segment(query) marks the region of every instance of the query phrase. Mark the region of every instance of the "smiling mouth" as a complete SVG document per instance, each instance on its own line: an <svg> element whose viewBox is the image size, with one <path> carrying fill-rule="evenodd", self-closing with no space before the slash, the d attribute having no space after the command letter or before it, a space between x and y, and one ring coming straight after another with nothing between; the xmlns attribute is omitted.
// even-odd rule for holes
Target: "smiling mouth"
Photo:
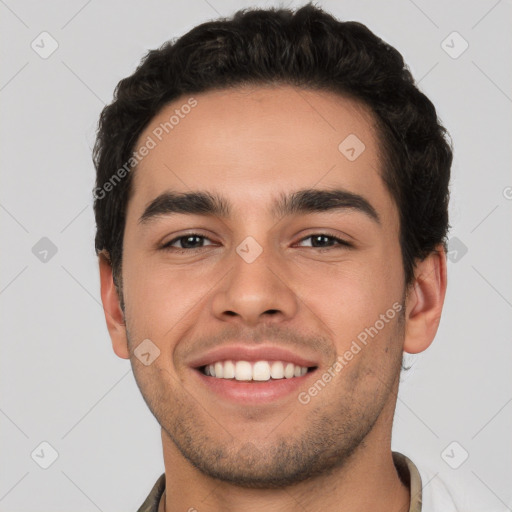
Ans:
<svg viewBox="0 0 512 512"><path fill-rule="evenodd" d="M212 378L236 381L253 382L266 382L274 380L291 379L299 378L315 370L316 366L309 367L297 365L291 362L283 361L273 361L261 360L253 362L242 360L223 360L197 368L202 374Z"/></svg>

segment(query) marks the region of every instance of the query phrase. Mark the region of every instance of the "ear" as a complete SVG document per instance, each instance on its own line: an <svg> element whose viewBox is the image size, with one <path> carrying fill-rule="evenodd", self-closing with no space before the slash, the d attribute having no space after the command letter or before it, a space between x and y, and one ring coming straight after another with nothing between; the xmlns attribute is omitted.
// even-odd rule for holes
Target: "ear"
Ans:
<svg viewBox="0 0 512 512"><path fill-rule="evenodd" d="M405 352L413 354L426 350L432 342L438 329L445 297L447 281L446 253L443 246L439 245L423 260L418 262L415 268L413 281L409 287L406 300L405 339L403 348Z"/></svg>
<svg viewBox="0 0 512 512"><path fill-rule="evenodd" d="M99 265L101 289L101 297L107 326L111 339L114 352L121 358L129 359L129 353L124 315L121 309L118 293L113 279L112 268L108 254L102 251L99 255Z"/></svg>

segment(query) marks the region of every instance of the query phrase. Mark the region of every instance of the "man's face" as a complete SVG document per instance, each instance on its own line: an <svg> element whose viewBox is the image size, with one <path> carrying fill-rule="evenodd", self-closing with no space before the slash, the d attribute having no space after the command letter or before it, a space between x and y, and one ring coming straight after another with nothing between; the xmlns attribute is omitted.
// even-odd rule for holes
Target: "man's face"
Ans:
<svg viewBox="0 0 512 512"><path fill-rule="evenodd" d="M164 441L207 475L249 486L267 486L294 483L343 463L364 440L367 445L389 435L402 356L404 315L398 313L404 297L404 278L400 247L398 211L381 177L381 159L372 117L366 109L350 100L326 92L302 91L289 87L257 88L197 94L195 108L180 110L189 96L176 100L157 115L138 140L139 148L151 138L157 143L137 167L127 211L122 272L127 334L135 377L145 399L163 429ZM281 371L277 361L309 367L304 376L257 381L226 379L204 374L204 365L228 360L257 362L263 379L270 368L278 378ZM221 198L230 215L205 213L165 213L165 201L143 213L163 193L187 194L200 191ZM308 189L349 193L336 209L319 196L291 212L274 207L282 197ZM159 349L160 355L149 365L142 364L132 351L146 338ZM167 135L157 128L179 109L182 115ZM237 368L243 379L246 364ZM230 374L229 362L221 367Z"/></svg>

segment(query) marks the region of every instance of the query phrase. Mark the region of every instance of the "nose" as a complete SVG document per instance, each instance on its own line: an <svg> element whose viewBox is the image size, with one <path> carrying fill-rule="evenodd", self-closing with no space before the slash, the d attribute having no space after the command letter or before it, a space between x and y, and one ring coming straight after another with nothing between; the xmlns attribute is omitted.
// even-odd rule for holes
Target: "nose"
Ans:
<svg viewBox="0 0 512 512"><path fill-rule="evenodd" d="M248 326L254 326L262 322L280 322L291 319L298 310L299 300L293 290L293 285L284 268L284 261L279 261L277 255L271 257L269 250L264 250L253 262L248 262L237 253L233 255L231 268L214 294L212 302L213 314L220 320L238 323Z"/></svg>

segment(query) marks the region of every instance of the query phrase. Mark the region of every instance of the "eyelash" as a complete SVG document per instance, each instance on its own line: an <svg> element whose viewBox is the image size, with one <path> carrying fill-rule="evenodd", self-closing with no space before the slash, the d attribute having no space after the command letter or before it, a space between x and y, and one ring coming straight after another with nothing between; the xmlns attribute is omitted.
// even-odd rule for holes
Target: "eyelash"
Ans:
<svg viewBox="0 0 512 512"><path fill-rule="evenodd" d="M197 233L191 233L177 237L163 245L161 248L163 250L169 251L180 254L187 252L196 251L204 249L206 247L201 247L188 249L172 247L173 244L182 239L193 237L197 237L212 241L207 237ZM302 242L310 238L319 237L325 237L335 241L338 244L337 247L352 247L352 244L342 239L328 233L314 233L303 238L298 242ZM337 246L331 246L327 247L310 247L313 249L319 249L323 250L328 249L333 249Z"/></svg>

